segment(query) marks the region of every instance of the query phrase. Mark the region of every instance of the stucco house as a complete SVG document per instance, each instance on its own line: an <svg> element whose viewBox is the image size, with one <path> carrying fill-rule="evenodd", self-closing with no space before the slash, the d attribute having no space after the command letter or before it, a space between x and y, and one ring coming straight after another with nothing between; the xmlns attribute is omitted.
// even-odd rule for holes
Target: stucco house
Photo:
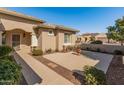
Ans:
<svg viewBox="0 0 124 93"><path fill-rule="evenodd" d="M9 46L21 49L23 49L27 47L35 47L33 46L40 48L44 51L49 50L47 49L58 50L62 50L64 44L65 45L74 45L76 40L76 33L80 31L67 27L59 25L48 24L43 20L39 19L29 16L12 11L2 8L0 8L0 45L2 45L4 43Z"/></svg>
<svg viewBox="0 0 124 93"><path fill-rule="evenodd" d="M82 42L90 42L92 37L93 38L96 40L100 40L104 42L104 43L108 42L108 40L106 34L107 33L86 33L79 36L80 39L81 37Z"/></svg>

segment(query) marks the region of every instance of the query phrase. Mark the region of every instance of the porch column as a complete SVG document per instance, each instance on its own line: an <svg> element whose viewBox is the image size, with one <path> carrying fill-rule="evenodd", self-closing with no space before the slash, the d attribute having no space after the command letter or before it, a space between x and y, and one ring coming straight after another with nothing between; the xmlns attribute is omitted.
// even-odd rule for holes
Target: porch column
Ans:
<svg viewBox="0 0 124 93"><path fill-rule="evenodd" d="M34 47L38 47L38 40L35 33L32 33L31 38L31 46Z"/></svg>
<svg viewBox="0 0 124 93"><path fill-rule="evenodd" d="M2 31L0 31L0 45L2 45Z"/></svg>

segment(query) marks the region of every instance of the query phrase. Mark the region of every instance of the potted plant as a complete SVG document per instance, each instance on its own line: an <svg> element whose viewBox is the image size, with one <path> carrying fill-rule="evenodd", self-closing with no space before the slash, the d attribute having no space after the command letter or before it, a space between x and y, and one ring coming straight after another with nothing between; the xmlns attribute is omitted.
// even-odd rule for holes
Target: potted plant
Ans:
<svg viewBox="0 0 124 93"><path fill-rule="evenodd" d="M66 46L63 45L63 52L67 52Z"/></svg>
<svg viewBox="0 0 124 93"><path fill-rule="evenodd" d="M79 55L81 54L81 48L79 47L77 47L76 51L78 56Z"/></svg>

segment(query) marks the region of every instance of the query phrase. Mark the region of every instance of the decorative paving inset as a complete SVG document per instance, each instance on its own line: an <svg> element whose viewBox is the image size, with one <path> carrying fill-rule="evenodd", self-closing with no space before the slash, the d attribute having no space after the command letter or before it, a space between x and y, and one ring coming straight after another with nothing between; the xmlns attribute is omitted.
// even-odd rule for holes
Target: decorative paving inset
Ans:
<svg viewBox="0 0 124 93"><path fill-rule="evenodd" d="M34 56L35 58L48 67L54 71L62 76L70 81L74 84L78 85L83 84L83 77L81 75L77 75L77 77L74 76L74 72L73 72L66 68L58 64L56 64L56 63L49 60L41 56ZM56 76L55 78L57 78Z"/></svg>

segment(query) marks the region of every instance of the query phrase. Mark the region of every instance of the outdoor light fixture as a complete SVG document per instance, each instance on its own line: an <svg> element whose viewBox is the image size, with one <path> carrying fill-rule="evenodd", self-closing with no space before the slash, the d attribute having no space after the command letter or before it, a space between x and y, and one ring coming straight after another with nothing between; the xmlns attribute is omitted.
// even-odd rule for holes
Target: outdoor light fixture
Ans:
<svg viewBox="0 0 124 93"><path fill-rule="evenodd" d="M25 37L25 33L24 32L23 37Z"/></svg>

